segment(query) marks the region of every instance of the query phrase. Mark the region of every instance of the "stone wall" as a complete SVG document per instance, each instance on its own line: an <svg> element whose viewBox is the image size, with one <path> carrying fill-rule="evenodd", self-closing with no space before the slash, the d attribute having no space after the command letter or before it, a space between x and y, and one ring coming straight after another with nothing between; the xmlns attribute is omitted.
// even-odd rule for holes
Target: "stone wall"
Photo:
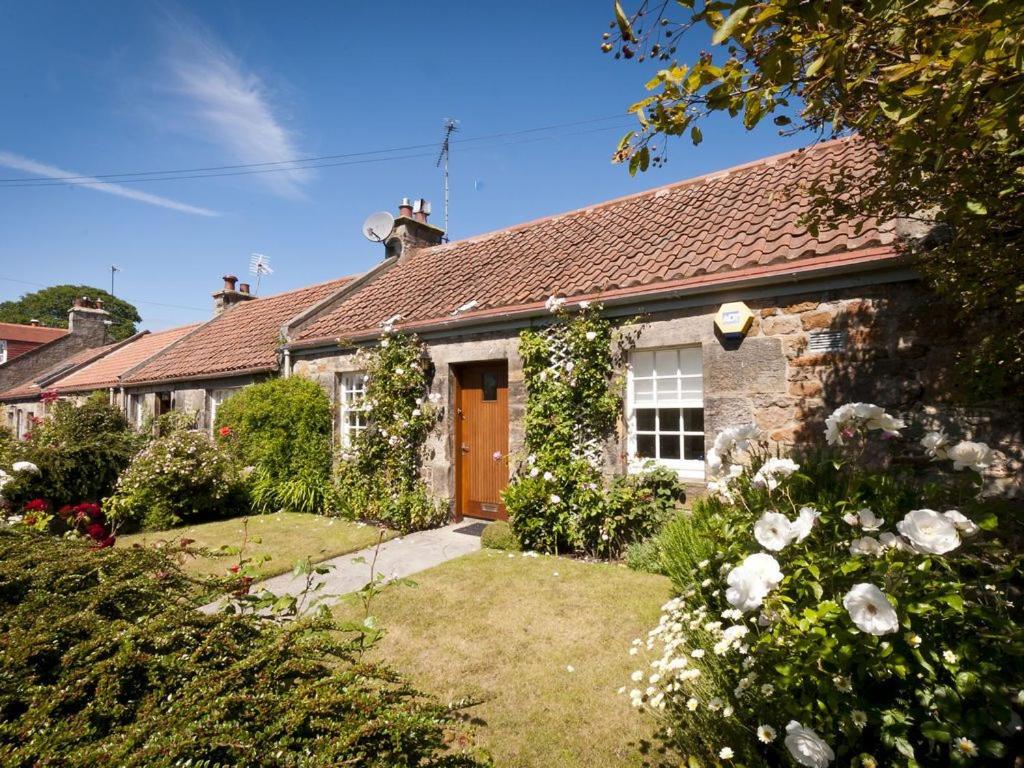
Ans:
<svg viewBox="0 0 1024 768"><path fill-rule="evenodd" d="M45 344L36 347L0 365L0 392L13 388L52 368L78 352L108 344L111 340L106 322L109 318L109 313L102 309L75 306L69 314L69 333Z"/></svg>

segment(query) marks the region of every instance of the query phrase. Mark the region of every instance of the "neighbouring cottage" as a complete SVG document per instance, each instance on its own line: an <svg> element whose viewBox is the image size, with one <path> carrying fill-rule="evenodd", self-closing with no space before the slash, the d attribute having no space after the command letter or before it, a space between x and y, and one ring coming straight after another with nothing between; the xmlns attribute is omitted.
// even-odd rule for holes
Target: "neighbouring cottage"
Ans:
<svg viewBox="0 0 1024 768"><path fill-rule="evenodd" d="M21 355L41 345L59 338L69 333L68 329L43 327L34 319L30 325L0 322L0 365Z"/></svg>
<svg viewBox="0 0 1024 768"><path fill-rule="evenodd" d="M606 313L638 328L628 367L624 407L617 438L605 451L606 472L623 473L650 459L677 471L686 481L704 486L705 453L720 429L753 422L780 446L820 438L822 421L835 406L848 401L873 401L930 426L954 421L971 436L998 448L998 462L989 473L994 486L1010 493L1020 491L1021 415L1011 407L956 408L950 368L958 339L948 317L896 249L897 225L867 221L810 234L798 222L809 206L806 185L834 173L868 173L871 164L860 141L834 141L457 242L442 243L443 232L403 206L379 265L287 324L284 330L287 372L319 381L336 403L337 439L343 448L363 425L361 398L365 387L357 351L378 341L386 321L400 332L415 332L428 346L433 372L432 391L444 405L443 416L427 443L424 477L432 493L449 501L455 516L505 517L500 494L523 451L523 416L526 397L518 348L520 330L552 322L544 301L553 296L601 303ZM716 331L715 314L728 302L743 302L754 315L745 336L727 338Z"/></svg>
<svg viewBox="0 0 1024 768"><path fill-rule="evenodd" d="M141 424L147 416L158 416L173 409L194 414L199 428L212 429L218 405L247 384L278 374L282 366L282 328L286 322L323 299L336 293L351 280L345 277L267 297L255 297L247 284L238 284L236 276L226 275L223 290L213 294L216 315L210 320L193 328L169 345L162 352L118 379L127 414L133 423Z"/></svg>
<svg viewBox="0 0 1024 768"><path fill-rule="evenodd" d="M49 403L58 398L80 400L98 391L105 392L111 403L122 407L126 405L119 383L122 377L168 346L196 326L192 325L156 332L143 331L119 342L81 351L13 388L0 392L0 400L6 413L6 422L17 437L22 438L33 420L45 418ZM141 427L141 418L133 423Z"/></svg>

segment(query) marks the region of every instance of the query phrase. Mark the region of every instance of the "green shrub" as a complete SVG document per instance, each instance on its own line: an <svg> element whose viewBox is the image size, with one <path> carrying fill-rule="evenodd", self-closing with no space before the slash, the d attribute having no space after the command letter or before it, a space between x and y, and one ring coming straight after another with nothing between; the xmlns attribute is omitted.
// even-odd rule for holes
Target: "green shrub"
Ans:
<svg viewBox="0 0 1024 768"><path fill-rule="evenodd" d="M208 615L200 611L193 584L160 550L137 548L94 551L80 543L0 529L0 764L7 766L162 768L186 765L292 768L299 766L355 766L369 768L467 768L478 763L447 748L460 739L456 710L424 697L386 667L361 661L362 638L322 614L285 625L250 613Z"/></svg>
<svg viewBox="0 0 1024 768"><path fill-rule="evenodd" d="M914 459L928 461L922 447L898 440L903 423L876 406L860 403L841 407L827 421L831 450L780 457L750 427L724 430L708 465L722 473L710 482L711 495L671 522L661 536L664 563L680 594L666 605L657 628L633 645L648 652L649 668L636 670L633 680L645 682L629 692L633 705L651 710L662 725L662 741L671 764L716 764L726 747L737 764L790 765L799 752L804 765L897 766L1008 765L1019 751L1014 728L1024 706L1024 630L1019 605L1024 560L1003 539L1019 522L999 520L980 493L980 471L993 462L989 447L930 434L919 444L943 467L954 460L953 473L919 472ZM887 458L888 451L899 451L899 463Z"/></svg>
<svg viewBox="0 0 1024 768"><path fill-rule="evenodd" d="M99 397L90 397L79 405L65 399L50 404L47 418L32 428L28 439L14 449L20 459L29 461L38 467L38 473L21 473L3 489L4 497L16 507L32 499L43 498L54 508L86 501L98 502L112 491L119 475L129 463L140 446L140 439L131 429L120 410L108 404L104 393Z"/></svg>
<svg viewBox="0 0 1024 768"><path fill-rule="evenodd" d="M183 524L223 517L246 512L248 508L237 469L230 457L201 432L179 431L154 439L138 454L118 481L113 495L106 500L104 507L109 521L117 530L160 530Z"/></svg>
<svg viewBox="0 0 1024 768"><path fill-rule="evenodd" d="M483 546L493 549L515 552L520 551L521 546L507 521L498 520L488 524L484 529L481 535L481 542Z"/></svg>
<svg viewBox="0 0 1024 768"><path fill-rule="evenodd" d="M251 496L255 509L265 512L281 510L318 513L329 512L334 503L331 482L331 406L329 398L317 384L301 377L273 378L247 387L221 404L217 410L215 429L218 442L231 452L241 465L253 467Z"/></svg>
<svg viewBox="0 0 1024 768"><path fill-rule="evenodd" d="M661 575L665 575L662 563L662 549L659 536L656 534L645 539L636 541L627 546L624 553L624 560L629 568L636 571Z"/></svg>

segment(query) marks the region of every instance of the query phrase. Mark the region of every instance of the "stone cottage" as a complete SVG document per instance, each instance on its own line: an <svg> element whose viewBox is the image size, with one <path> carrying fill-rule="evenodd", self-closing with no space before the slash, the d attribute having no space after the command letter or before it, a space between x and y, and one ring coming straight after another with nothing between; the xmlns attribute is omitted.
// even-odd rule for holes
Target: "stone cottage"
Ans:
<svg viewBox="0 0 1024 768"><path fill-rule="evenodd" d="M166 347L164 351L120 377L118 384L129 420L140 424L148 416L157 416L174 409L194 414L200 428L211 428L220 403L246 385L279 373L283 362L281 329L283 324L304 310L342 289L351 279L345 277L268 297L255 297L246 283L238 284L236 276L226 275L222 289L213 295L215 315L212 319L191 329Z"/></svg>
<svg viewBox="0 0 1024 768"><path fill-rule="evenodd" d="M443 418L428 441L425 478L433 494L449 500L455 516L504 517L500 493L523 450L523 416L526 396L518 350L519 331L552 322L544 303L551 296L565 297L568 308L581 301L599 302L607 315L638 327L626 377L626 397L617 439L607 448L606 470L624 473L648 459L675 470L688 482L704 485L705 454L717 433L727 426L754 422L782 446L818 437L824 417L839 403L866 399L931 425L955 418L962 432L1000 447L994 482L1012 487L1021 467L1020 414L1003 409L953 410L948 376L957 337L914 270L896 250L897 228L892 223L862 222L810 234L798 222L809 206L805 185L834 173L868 173L871 161L857 140L838 140L460 241L443 243L443 232L405 206L376 267L283 325L285 373L317 379L335 400L338 443L345 446L362 425L360 400L365 387L356 352L377 342L386 322L401 332L415 332L427 344L434 372L432 390L444 405Z"/></svg>

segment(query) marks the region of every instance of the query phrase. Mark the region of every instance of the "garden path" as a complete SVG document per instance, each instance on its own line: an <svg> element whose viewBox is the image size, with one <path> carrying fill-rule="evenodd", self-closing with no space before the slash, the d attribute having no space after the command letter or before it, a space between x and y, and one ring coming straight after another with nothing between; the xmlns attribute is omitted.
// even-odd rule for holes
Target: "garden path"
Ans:
<svg viewBox="0 0 1024 768"><path fill-rule="evenodd" d="M480 533L485 525L471 520L467 520L440 528L412 533L380 544L374 565L375 546L322 561L318 566L332 566L328 573L314 577L313 586L319 583L324 584L317 593L318 604L334 605L343 595L358 591L370 581L371 567L386 580L406 577L480 549ZM261 592L264 588L279 596L287 594L298 596L306 586L306 576L295 576L290 572L257 583L253 587L253 592ZM220 606L219 602L206 607L212 609Z"/></svg>

